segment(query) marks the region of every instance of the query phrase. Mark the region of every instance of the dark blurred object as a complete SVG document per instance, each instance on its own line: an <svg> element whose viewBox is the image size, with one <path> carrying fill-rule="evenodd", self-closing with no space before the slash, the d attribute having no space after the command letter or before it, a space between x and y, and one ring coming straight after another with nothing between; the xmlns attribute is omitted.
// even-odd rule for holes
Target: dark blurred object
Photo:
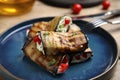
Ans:
<svg viewBox="0 0 120 80"><path fill-rule="evenodd" d="M46 3L47 3L47 4L59 7L67 7L65 8L70 7L74 4L77 3L78 3L82 5L84 7L90 7L95 6L101 4L103 0L39 0Z"/></svg>

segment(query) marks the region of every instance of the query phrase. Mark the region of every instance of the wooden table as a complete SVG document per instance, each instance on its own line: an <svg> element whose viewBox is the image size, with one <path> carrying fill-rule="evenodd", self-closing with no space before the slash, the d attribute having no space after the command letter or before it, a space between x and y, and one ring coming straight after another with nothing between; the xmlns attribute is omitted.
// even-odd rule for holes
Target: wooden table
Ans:
<svg viewBox="0 0 120 80"><path fill-rule="evenodd" d="M64 15L75 16L79 16L93 14L104 12L107 10L102 10L102 5L100 5L93 7L89 8L85 8L82 10L80 14L76 15L71 14L71 9L69 8L63 8L51 6L45 4L37 0L36 1L34 5L32 10L28 13L23 15L15 16L0 16L0 34L1 34L8 29L17 24L30 19L43 17L54 16L60 16ZM113 36L116 40L118 44L118 46L120 46L120 42L119 44L120 38L120 24L116 25L112 25L112 27L109 23L108 25L105 25L101 27L103 28L112 34ZM120 0L111 0L111 8L110 6L109 10L120 9L120 4L119 6ZM120 75L120 61L118 61L117 68L115 73L112 79L110 80L119 80L120 78L119 73ZM93 18L84 18L84 20L89 21ZM1 76L0 75L0 80L4 80L5 79ZM119 18L116 18L120 20L120 16ZM120 49L119 50L120 52Z"/></svg>

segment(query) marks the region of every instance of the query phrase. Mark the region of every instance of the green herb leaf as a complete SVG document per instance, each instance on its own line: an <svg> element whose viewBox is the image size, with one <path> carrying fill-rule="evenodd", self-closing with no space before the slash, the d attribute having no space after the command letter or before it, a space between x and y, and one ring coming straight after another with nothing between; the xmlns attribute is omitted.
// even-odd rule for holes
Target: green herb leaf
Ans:
<svg viewBox="0 0 120 80"><path fill-rule="evenodd" d="M50 34L51 33L47 32L42 35L46 36Z"/></svg>
<svg viewBox="0 0 120 80"><path fill-rule="evenodd" d="M64 28L64 25L60 25L59 28Z"/></svg>
<svg viewBox="0 0 120 80"><path fill-rule="evenodd" d="M57 62L55 61L57 60L53 59L49 62L49 66L51 66L55 64Z"/></svg>

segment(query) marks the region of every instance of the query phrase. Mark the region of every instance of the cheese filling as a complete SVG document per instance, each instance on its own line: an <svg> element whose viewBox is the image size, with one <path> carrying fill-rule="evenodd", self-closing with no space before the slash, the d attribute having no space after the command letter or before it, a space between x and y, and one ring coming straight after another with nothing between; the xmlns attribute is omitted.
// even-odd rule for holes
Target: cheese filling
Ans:
<svg viewBox="0 0 120 80"><path fill-rule="evenodd" d="M57 74L63 73L68 69L69 65L69 60L68 56L65 55L63 58L61 63L58 67L57 73L59 73Z"/></svg>
<svg viewBox="0 0 120 80"><path fill-rule="evenodd" d="M72 21L71 17L67 16L63 16L65 17L62 17L58 24L56 31L57 32L67 32L68 28L72 23Z"/></svg>
<svg viewBox="0 0 120 80"><path fill-rule="evenodd" d="M36 43L36 48L45 55L45 52L44 52L42 40L40 36L40 32L39 34L38 32L34 38L34 42Z"/></svg>
<svg viewBox="0 0 120 80"><path fill-rule="evenodd" d="M37 43L36 42L37 49L43 53L45 56L45 54L42 43L41 44Z"/></svg>

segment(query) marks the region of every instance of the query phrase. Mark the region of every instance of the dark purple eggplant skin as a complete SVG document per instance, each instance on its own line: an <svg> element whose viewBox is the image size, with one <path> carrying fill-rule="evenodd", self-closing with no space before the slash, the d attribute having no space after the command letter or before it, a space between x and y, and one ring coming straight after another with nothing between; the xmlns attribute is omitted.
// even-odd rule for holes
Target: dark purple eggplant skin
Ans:
<svg viewBox="0 0 120 80"><path fill-rule="evenodd" d="M24 49L32 40L32 38L28 37L27 36L24 44L22 48L22 49L24 53Z"/></svg>

